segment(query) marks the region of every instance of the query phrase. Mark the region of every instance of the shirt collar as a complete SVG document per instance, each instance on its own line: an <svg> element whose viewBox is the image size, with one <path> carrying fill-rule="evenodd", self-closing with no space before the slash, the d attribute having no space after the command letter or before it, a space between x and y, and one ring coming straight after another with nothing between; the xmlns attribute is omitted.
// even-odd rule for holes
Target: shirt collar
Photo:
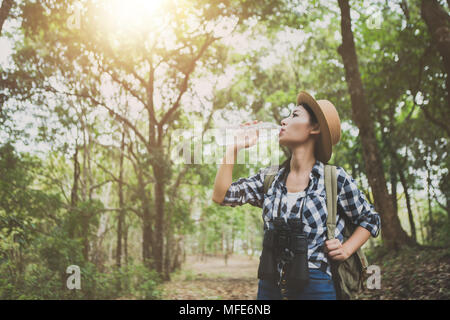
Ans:
<svg viewBox="0 0 450 320"><path fill-rule="evenodd" d="M323 175L324 169L324 165L321 161L317 160L316 161L312 169L312 173L318 177L319 178Z"/></svg>

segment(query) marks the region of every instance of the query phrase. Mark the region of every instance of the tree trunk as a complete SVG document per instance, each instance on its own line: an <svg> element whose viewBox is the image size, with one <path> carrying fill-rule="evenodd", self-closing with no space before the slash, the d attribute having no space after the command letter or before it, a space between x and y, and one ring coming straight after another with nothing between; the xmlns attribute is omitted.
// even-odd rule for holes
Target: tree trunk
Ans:
<svg viewBox="0 0 450 320"><path fill-rule="evenodd" d="M138 159L135 155L135 159L137 162L131 161L137 180L139 188L138 192L138 196L141 202L141 211L139 216L142 220L142 257L144 265L151 270L154 266L154 262L152 254L155 252L155 243L153 234L151 210L150 204L151 200L150 196L146 189L146 183L144 180L144 175L141 169L144 165L138 162Z"/></svg>
<svg viewBox="0 0 450 320"><path fill-rule="evenodd" d="M417 237L416 232L415 223L411 206L410 197L408 189L408 187L405 176L402 170L398 170L398 171L401 183L403 187L405 194L406 203L407 207L409 222L411 230L411 235L413 240L417 242Z"/></svg>
<svg viewBox="0 0 450 320"><path fill-rule="evenodd" d="M176 243L175 248L173 255L173 260L172 258L173 263L171 267L172 272L181 268L181 261L183 257L183 249L182 244L183 240L183 236L181 236L176 239Z"/></svg>
<svg viewBox="0 0 450 320"><path fill-rule="evenodd" d="M427 147L427 161L426 159L427 165L427 196L428 204L429 224L429 241L432 241L434 233L434 224L432 212L431 197L431 172L430 174L431 169L431 167L430 169L431 164L429 160L431 156L429 147Z"/></svg>
<svg viewBox="0 0 450 320"><path fill-rule="evenodd" d="M233 255L234 253L235 237L235 228L233 223L231 231L231 243L230 254Z"/></svg>
<svg viewBox="0 0 450 320"><path fill-rule="evenodd" d="M124 210L123 180L123 165L124 159L125 137L125 130L122 133L122 138L120 151L119 166L119 174L118 189L119 205L118 218L117 239L116 260L116 264L117 268L121 268L122 248L122 242L123 238L122 234L123 230Z"/></svg>
<svg viewBox="0 0 450 320"><path fill-rule="evenodd" d="M388 192L379 150L376 139L374 126L369 107L365 100L365 95L358 65L355 45L351 25L350 9L348 0L338 0L341 11L341 28L343 43L338 47L338 52L342 57L352 105L352 117L359 129L363 151L363 157L368 179L374 195L375 208L380 215L382 226L382 235L385 247L392 249L396 249L404 245L411 244L415 244L412 240L401 227L399 220Z"/></svg>
<svg viewBox="0 0 450 320"><path fill-rule="evenodd" d="M396 189L397 181L397 174L400 178L400 180L404 190L406 201L408 216L411 232L411 236L414 241L417 242L416 231L413 214L411 208L409 195L408 188L406 180L403 169L407 165L407 161L400 161L399 157L397 153L397 149L394 145L394 148L391 141L383 132L383 140L386 145L389 152L392 164L391 167L391 183L393 187L392 190L392 200L395 206L395 211L398 216L397 193ZM395 128L394 126L395 120L392 112L390 119L390 127L389 136L394 136L394 132ZM382 117L380 117L380 122L382 121Z"/></svg>
<svg viewBox="0 0 450 320"><path fill-rule="evenodd" d="M251 255L253 258L255 251L254 235L253 233L252 233L250 233L250 241Z"/></svg>
<svg viewBox="0 0 450 320"><path fill-rule="evenodd" d="M421 230L422 244L426 243L424 229L422 221L420 225Z"/></svg>
<svg viewBox="0 0 450 320"><path fill-rule="evenodd" d="M89 242L89 212L83 211L85 212L81 212L81 225L82 229L83 249L83 255L85 262L89 261L89 251L90 247Z"/></svg>
<svg viewBox="0 0 450 320"><path fill-rule="evenodd" d="M392 164L390 169L391 185L391 197L394 208L394 212L398 215L398 211L397 194L397 170L396 165Z"/></svg>
<svg viewBox="0 0 450 320"><path fill-rule="evenodd" d="M148 199L144 188L140 193L141 200L143 204L142 210L143 230L143 239L142 250L144 264L150 269L154 266L151 262L153 250L150 249L155 244L152 240L153 236L151 221L150 207Z"/></svg>
<svg viewBox="0 0 450 320"><path fill-rule="evenodd" d="M173 236L173 230L171 230L171 210L169 210L168 215L166 221L166 228L165 226L166 234L166 241L164 259L164 280L169 281L170 281L170 273L172 270L171 266L172 264L172 256Z"/></svg>
<svg viewBox="0 0 450 320"><path fill-rule="evenodd" d="M153 258L155 263L156 271L163 276L164 266L164 251L165 229L165 194L166 172L164 152L162 145L155 147L150 147L153 156L152 159L151 164L153 171L155 180L154 187L155 215L156 213L155 222L155 236Z"/></svg>
<svg viewBox="0 0 450 320"><path fill-rule="evenodd" d="M446 81L447 93L450 89L450 18L447 12L442 8L437 0L422 0L421 5L421 15L427 26L433 41L437 46L439 52L443 59L444 66L443 70L447 75ZM448 94L447 98L450 98Z"/></svg>
<svg viewBox="0 0 450 320"><path fill-rule="evenodd" d="M424 244L426 242L425 238L425 234L424 229L423 222L421 218L421 212L419 207L417 203L416 204L416 210L419 216L419 221L420 225L419 225L421 233L422 244Z"/></svg>
<svg viewBox="0 0 450 320"><path fill-rule="evenodd" d="M226 266L228 263L229 245L229 243L228 238L224 229L222 229L222 253L224 258L224 262Z"/></svg>
<svg viewBox="0 0 450 320"><path fill-rule="evenodd" d="M125 264L128 268L128 231L129 227L124 218L124 223L123 238L124 254L124 258Z"/></svg>
<svg viewBox="0 0 450 320"><path fill-rule="evenodd" d="M155 199L156 214L155 225L155 237L156 235L155 244L155 251L153 254L154 259L157 272L161 274L163 273L164 261L164 251L163 253L164 245L164 196L164 188L162 180L161 173L156 173L157 170L155 170L155 174L156 182L154 187Z"/></svg>
<svg viewBox="0 0 450 320"><path fill-rule="evenodd" d="M4 23L8 17L9 14L14 2L13 0L3 0L2 3L0 10L0 37L2 33L2 28L4 24Z"/></svg>
<svg viewBox="0 0 450 320"><path fill-rule="evenodd" d="M71 209L70 214L71 218L69 222L69 238L72 239L75 237L75 230L77 211L78 199L78 184L80 173L80 166L78 160L78 146L76 143L75 148L75 152L73 158L73 183L71 193Z"/></svg>

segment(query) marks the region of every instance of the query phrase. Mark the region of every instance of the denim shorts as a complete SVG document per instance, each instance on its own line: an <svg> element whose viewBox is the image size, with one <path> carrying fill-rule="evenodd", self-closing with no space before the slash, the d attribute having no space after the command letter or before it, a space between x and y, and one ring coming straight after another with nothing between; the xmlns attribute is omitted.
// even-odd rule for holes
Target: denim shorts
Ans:
<svg viewBox="0 0 450 320"><path fill-rule="evenodd" d="M336 293L333 281L328 274L318 269L309 269L310 280L309 280L308 284L301 292L294 295L288 295L288 300L336 300ZM282 300L281 291L276 282L260 279L258 285L257 300Z"/></svg>

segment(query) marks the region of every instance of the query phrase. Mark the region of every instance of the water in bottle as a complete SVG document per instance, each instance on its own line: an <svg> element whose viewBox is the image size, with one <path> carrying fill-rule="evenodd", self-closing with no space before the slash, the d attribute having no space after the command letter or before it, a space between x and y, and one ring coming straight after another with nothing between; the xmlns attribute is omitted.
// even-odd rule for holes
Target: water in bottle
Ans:
<svg viewBox="0 0 450 320"><path fill-rule="evenodd" d="M219 146L235 144L235 139L239 140L240 139L244 139L247 131L258 129L258 142L265 141L277 137L281 126L273 123L267 122L262 122L246 126L234 125L226 126L218 128L219 132L219 135L216 140Z"/></svg>

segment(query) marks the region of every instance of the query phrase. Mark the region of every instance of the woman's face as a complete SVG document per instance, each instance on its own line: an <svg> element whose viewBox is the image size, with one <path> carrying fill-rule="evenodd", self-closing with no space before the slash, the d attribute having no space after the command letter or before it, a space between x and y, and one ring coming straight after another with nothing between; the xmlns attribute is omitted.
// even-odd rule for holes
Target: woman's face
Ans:
<svg viewBox="0 0 450 320"><path fill-rule="evenodd" d="M306 109L300 105L294 108L289 116L281 121L282 128L279 135L279 144L287 146L293 146L304 143L309 139L314 137L310 135L317 135L320 133L319 124L311 124L310 116Z"/></svg>

